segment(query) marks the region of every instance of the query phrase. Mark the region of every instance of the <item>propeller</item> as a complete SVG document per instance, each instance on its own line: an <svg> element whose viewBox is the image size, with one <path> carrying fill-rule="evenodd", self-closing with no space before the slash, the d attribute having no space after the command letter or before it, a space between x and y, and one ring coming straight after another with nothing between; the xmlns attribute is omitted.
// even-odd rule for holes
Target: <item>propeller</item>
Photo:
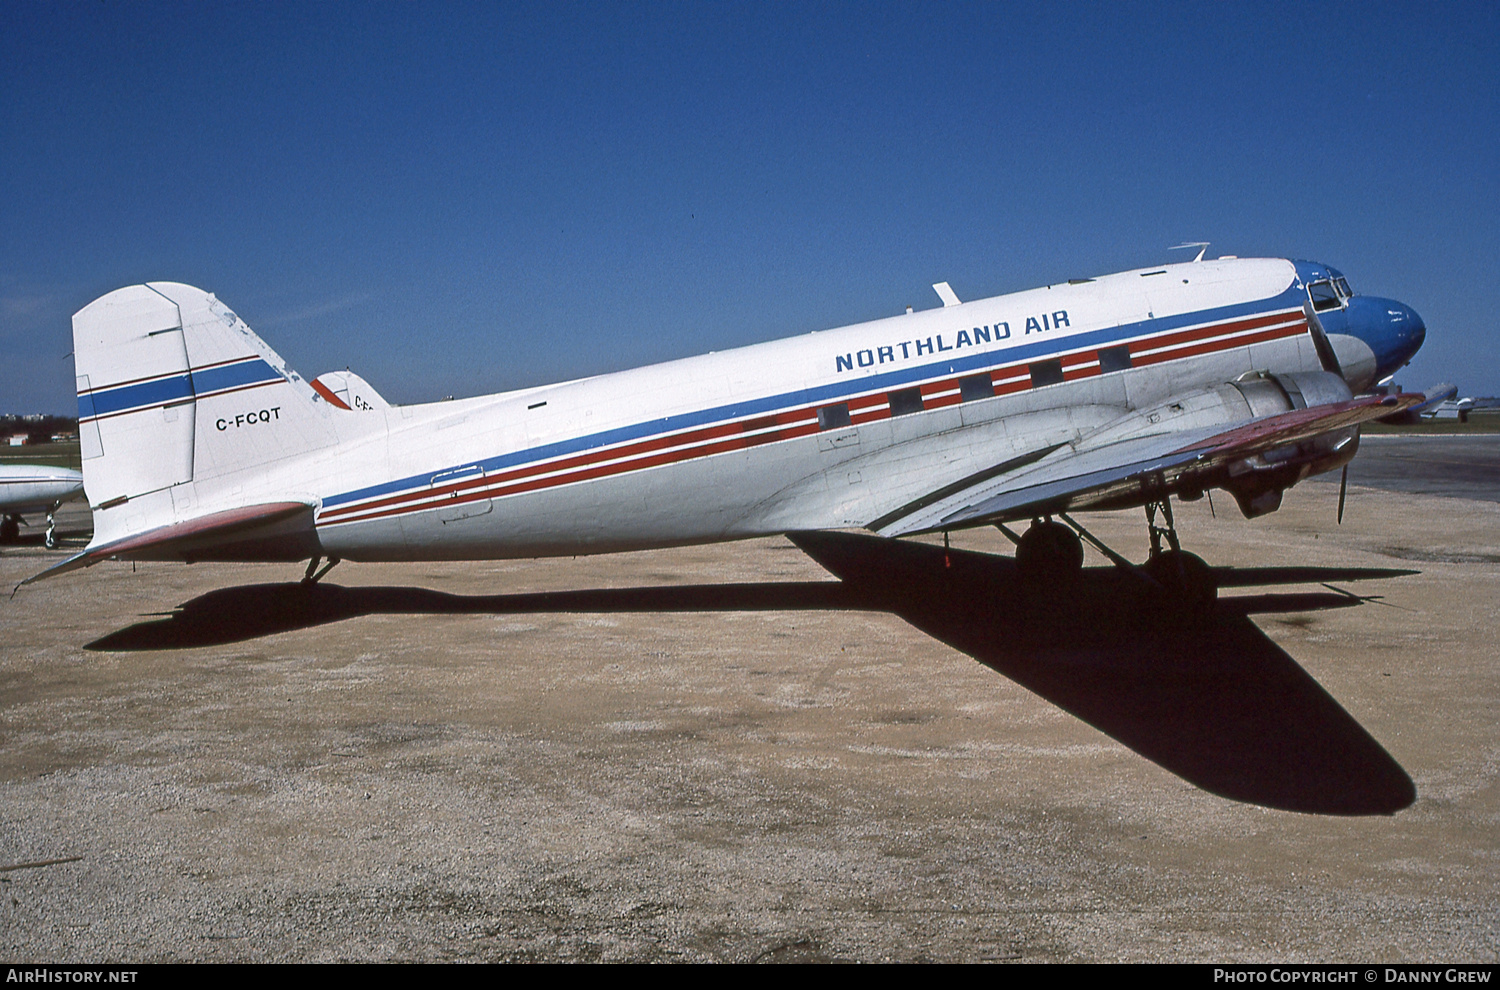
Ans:
<svg viewBox="0 0 1500 990"><path fill-rule="evenodd" d="M1316 353L1324 370L1338 375L1341 379L1345 377L1330 341L1318 316L1310 301L1303 303L1303 309L1307 319L1310 335L1313 340Z"/></svg>
<svg viewBox="0 0 1500 990"><path fill-rule="evenodd" d="M1334 350L1323 326L1311 302L1307 301L1302 305L1306 316L1310 335L1313 340L1316 353L1324 370L1336 374L1341 378L1345 377ZM1341 525L1346 502L1348 467L1347 462L1342 469L1337 512L1337 523Z"/></svg>

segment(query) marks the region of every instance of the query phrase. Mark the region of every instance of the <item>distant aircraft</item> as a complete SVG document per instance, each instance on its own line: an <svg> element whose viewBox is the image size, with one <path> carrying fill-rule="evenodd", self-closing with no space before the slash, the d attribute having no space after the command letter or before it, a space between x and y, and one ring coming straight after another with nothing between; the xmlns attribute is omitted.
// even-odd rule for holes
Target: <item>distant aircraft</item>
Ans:
<svg viewBox="0 0 1500 990"><path fill-rule="evenodd" d="M23 513L46 512L48 523L45 543L48 548L56 547L54 512L62 502L81 496L84 492L84 476L79 471L64 468L36 465L0 465L0 542L10 543L18 539Z"/></svg>
<svg viewBox="0 0 1500 990"><path fill-rule="evenodd" d="M1437 414L1438 408L1446 404L1457 397L1457 386L1450 383L1440 383L1429 387L1420 394L1420 401L1410 407L1392 415L1381 417L1382 422L1394 424L1411 424L1419 422L1420 417L1431 417Z"/></svg>
<svg viewBox="0 0 1500 990"><path fill-rule="evenodd" d="M1431 419L1456 419L1462 423L1466 423L1477 404L1473 397L1456 398L1456 389L1454 395L1435 405L1419 410L1419 415Z"/></svg>
<svg viewBox="0 0 1500 990"><path fill-rule="evenodd" d="M96 527L88 548L29 581L109 559L309 562L304 580L316 581L339 561L461 560L603 553L853 526L892 537L998 524L1015 540L1023 575L1062 580L1082 565L1080 536L1132 568L1071 521L1070 510L1146 507L1153 552L1143 571L1170 591L1200 598L1203 562L1180 551L1168 500L1225 488L1248 518L1278 509L1283 491L1308 475L1341 467L1355 455L1359 424L1421 402L1421 396L1355 396L1409 361L1426 336L1422 319L1401 302L1353 294L1341 272L1304 261L1226 258L1136 270L964 303L945 282L936 285L943 307L577 381L440 403L393 407L348 371L306 382L212 294L166 281L118 289L73 316L84 480ZM1031 519L1024 536L1003 526Z"/></svg>

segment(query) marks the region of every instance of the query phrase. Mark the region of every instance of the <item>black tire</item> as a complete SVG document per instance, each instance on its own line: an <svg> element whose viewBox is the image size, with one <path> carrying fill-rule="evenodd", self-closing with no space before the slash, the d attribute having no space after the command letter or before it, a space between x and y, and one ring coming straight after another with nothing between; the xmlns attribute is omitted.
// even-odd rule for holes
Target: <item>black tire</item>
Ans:
<svg viewBox="0 0 1500 990"><path fill-rule="evenodd" d="M19 524L17 518L13 516L6 516L0 523L0 542L8 543L12 543L17 541L19 537Z"/></svg>
<svg viewBox="0 0 1500 990"><path fill-rule="evenodd" d="M1037 583L1061 583L1076 580L1081 571L1083 563L1083 547L1078 537L1068 526L1055 522L1039 522L1032 525L1021 537L1016 550L1016 562L1024 580Z"/></svg>
<svg viewBox="0 0 1500 990"><path fill-rule="evenodd" d="M1200 556L1184 551L1168 549L1147 561L1144 568L1148 575L1160 585L1175 604L1189 611L1199 611L1211 608L1217 597L1217 580L1211 567Z"/></svg>

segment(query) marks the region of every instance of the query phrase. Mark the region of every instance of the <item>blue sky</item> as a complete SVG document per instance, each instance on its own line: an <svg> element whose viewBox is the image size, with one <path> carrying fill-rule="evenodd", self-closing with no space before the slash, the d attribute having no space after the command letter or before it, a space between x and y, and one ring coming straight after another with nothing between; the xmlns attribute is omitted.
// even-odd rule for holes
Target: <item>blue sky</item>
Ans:
<svg viewBox="0 0 1500 990"><path fill-rule="evenodd" d="M1500 4L613 4L151 3L63 0L0 5L0 413L74 411L69 315L102 293L136 281L181 280L214 291L306 377L348 365L394 402L421 401L581 376L940 305L929 284L946 279L965 300L1185 257L1165 249L1186 240L1211 240L1210 254L1310 257L1342 268L1358 291L1402 299L1429 324L1428 344L1398 380L1410 388L1452 379L1465 394L1500 394L1493 316L1499 310Z"/></svg>

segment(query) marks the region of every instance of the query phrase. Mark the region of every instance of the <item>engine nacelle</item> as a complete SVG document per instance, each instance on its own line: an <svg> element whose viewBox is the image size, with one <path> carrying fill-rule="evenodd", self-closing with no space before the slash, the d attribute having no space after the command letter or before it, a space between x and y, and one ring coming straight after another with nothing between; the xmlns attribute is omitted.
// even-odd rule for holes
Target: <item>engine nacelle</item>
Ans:
<svg viewBox="0 0 1500 990"><path fill-rule="evenodd" d="M1169 430L1180 431L1226 426L1301 409L1349 401L1353 396L1347 383L1336 374L1320 371L1273 375L1266 372L1251 373L1231 382L1174 396L1169 402L1132 413L1086 438L1089 445L1114 442ZM1282 493L1303 478L1339 468L1353 458L1358 446L1358 427L1350 427L1271 449L1225 465L1190 470L1166 482L1171 492L1186 500L1194 500L1210 488L1223 488L1233 495L1245 516L1251 518L1279 509Z"/></svg>
<svg viewBox="0 0 1500 990"><path fill-rule="evenodd" d="M1358 453L1359 427L1349 427L1299 443L1272 449L1229 465L1228 477L1218 485L1232 494L1246 518L1253 518L1279 509L1283 491L1307 477L1328 472L1346 465Z"/></svg>
<svg viewBox="0 0 1500 990"><path fill-rule="evenodd" d="M1347 464L1358 450L1359 427L1349 427L1296 443L1270 449L1228 465L1227 477L1217 483L1232 494L1246 518L1253 518L1279 509L1284 490L1309 476L1333 470ZM1244 395L1258 416L1347 401L1353 396L1345 379L1328 372L1304 372L1280 375L1259 375L1233 383Z"/></svg>

